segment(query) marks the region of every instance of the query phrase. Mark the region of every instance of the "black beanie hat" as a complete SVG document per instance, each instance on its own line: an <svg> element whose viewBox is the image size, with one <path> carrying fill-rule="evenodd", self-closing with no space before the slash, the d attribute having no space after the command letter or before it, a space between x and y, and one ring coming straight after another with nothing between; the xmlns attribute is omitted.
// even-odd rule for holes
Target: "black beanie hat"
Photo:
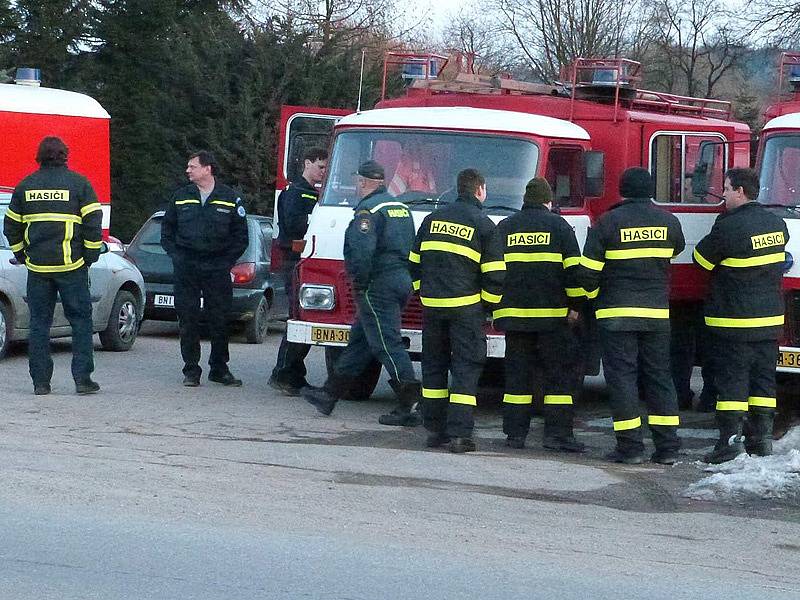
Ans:
<svg viewBox="0 0 800 600"><path fill-rule="evenodd" d="M640 167L631 167L624 171L621 177L619 185L619 193L624 198L652 198L654 189L653 181L649 171Z"/></svg>
<svg viewBox="0 0 800 600"><path fill-rule="evenodd" d="M537 177L530 180L526 186L524 197L524 204L545 204L552 201L552 190L545 178Z"/></svg>

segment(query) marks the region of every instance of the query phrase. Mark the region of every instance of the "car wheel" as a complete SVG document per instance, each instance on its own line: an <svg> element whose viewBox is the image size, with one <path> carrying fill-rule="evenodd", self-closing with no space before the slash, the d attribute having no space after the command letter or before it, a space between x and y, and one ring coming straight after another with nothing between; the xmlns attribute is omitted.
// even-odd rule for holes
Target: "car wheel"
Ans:
<svg viewBox="0 0 800 600"><path fill-rule="evenodd" d="M270 310L270 305L266 298L262 296L254 313L254 317L245 324L245 335L247 343L254 344L260 344L264 342L268 334Z"/></svg>
<svg viewBox="0 0 800 600"><path fill-rule="evenodd" d="M354 401L362 401L369 400L377 385L381 372L382 366L379 361L373 360L367 367L362 374L353 381L348 390L342 399ZM325 348L325 358L328 377L330 377L333 371L333 366L339 355L345 348L329 346Z"/></svg>
<svg viewBox="0 0 800 600"><path fill-rule="evenodd" d="M116 351L127 351L132 347L138 334L139 326L138 307L137 300L131 292L121 289L116 295L110 315L107 328L99 334L102 346L105 350Z"/></svg>
<svg viewBox="0 0 800 600"><path fill-rule="evenodd" d="M0 360L5 356L10 340L11 318L10 311L4 303L0 300Z"/></svg>

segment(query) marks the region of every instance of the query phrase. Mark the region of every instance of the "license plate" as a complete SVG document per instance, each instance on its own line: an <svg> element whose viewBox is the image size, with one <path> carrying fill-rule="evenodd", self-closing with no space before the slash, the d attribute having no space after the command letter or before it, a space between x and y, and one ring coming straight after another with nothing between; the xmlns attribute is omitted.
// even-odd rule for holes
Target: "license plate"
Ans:
<svg viewBox="0 0 800 600"><path fill-rule="evenodd" d="M174 296L170 295L159 294L155 294L153 302L154 307L163 307L174 308ZM204 304L204 299L202 296L200 299L200 307L203 308Z"/></svg>
<svg viewBox="0 0 800 600"><path fill-rule="evenodd" d="M312 327L311 332L311 340L314 342L322 342L347 343L349 340L349 329L345 329L326 327Z"/></svg>
<svg viewBox="0 0 800 600"><path fill-rule="evenodd" d="M777 362L777 367L787 367L800 368L800 352L794 351L780 351Z"/></svg>

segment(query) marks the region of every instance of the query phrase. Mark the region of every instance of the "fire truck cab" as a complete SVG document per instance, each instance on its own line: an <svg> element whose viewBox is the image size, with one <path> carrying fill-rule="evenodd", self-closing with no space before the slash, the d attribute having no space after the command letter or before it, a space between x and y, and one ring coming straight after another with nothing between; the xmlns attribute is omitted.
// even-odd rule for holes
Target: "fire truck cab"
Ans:
<svg viewBox="0 0 800 600"><path fill-rule="evenodd" d="M287 322L289 340L331 347L345 345L355 310L342 259L343 236L356 202L353 174L361 160L373 159L385 166L388 190L412 209L417 226L427 213L455 199L455 176L462 168L475 167L487 177L486 211L496 222L520 209L525 184L532 176L545 176L554 191L554 205L574 228L581 246L591 223L620 200L617 184L622 171L635 165L649 169L655 179L655 201L680 218L687 242L686 250L673 261L672 282L673 315L689 306L698 307L706 292L707 276L692 264L692 251L725 206L721 196L726 168L749 165L750 127L731 119L731 103L639 90L640 64L625 60L580 59L562 74L562 85L548 86L458 72L447 80L441 78L447 58L430 55L387 56L386 67L411 60L431 65L399 98L383 98L374 109L340 118L333 128L332 152L319 203L310 218L303 260L299 263L300 305L298 317ZM403 317L403 335L413 356L421 351L421 308L417 298L412 298ZM503 357L503 335L488 329L488 356ZM800 233L792 238L793 245L800 245Z"/></svg>

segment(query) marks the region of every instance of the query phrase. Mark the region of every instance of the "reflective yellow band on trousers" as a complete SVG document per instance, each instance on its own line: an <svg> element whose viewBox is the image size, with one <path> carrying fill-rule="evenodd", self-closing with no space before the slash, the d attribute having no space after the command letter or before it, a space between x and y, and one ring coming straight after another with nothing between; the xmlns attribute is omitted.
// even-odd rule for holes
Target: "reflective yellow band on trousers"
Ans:
<svg viewBox="0 0 800 600"><path fill-rule="evenodd" d="M477 406L477 401L475 395L460 394L454 393L450 395L450 403L456 404L460 404L473 406Z"/></svg>
<svg viewBox="0 0 800 600"><path fill-rule="evenodd" d="M675 415L674 416L648 415L648 425L665 426L679 426L679 416Z"/></svg>
<svg viewBox="0 0 800 600"><path fill-rule="evenodd" d="M543 401L545 405L573 405L573 399L571 395L545 395Z"/></svg>
<svg viewBox="0 0 800 600"><path fill-rule="evenodd" d="M771 254L741 259L739 258L728 258L721 261L719 265L728 267L741 268L752 267L778 263L783 263L785 260L785 252L780 252Z"/></svg>
<svg viewBox="0 0 800 600"><path fill-rule="evenodd" d="M421 259L420 255L417 253L413 251L411 251L408 256L408 260L413 263L420 263Z"/></svg>
<svg viewBox="0 0 800 600"><path fill-rule="evenodd" d="M553 318L566 317L569 309L565 307L563 308L535 308L531 309L521 308L504 308L493 311L493 318L497 319L507 317L532 318Z"/></svg>
<svg viewBox="0 0 800 600"><path fill-rule="evenodd" d="M523 405L532 404L533 397L534 396L530 395L504 394L503 398L503 402L507 404Z"/></svg>
<svg viewBox="0 0 800 600"><path fill-rule="evenodd" d="M483 273L497 271L506 271L506 265L504 261L492 261L481 264L481 272Z"/></svg>
<svg viewBox="0 0 800 600"><path fill-rule="evenodd" d="M481 259L481 253L473 249L450 242L426 241L420 245L420 251L441 251L461 255L474 261L480 263Z"/></svg>
<svg viewBox="0 0 800 600"><path fill-rule="evenodd" d="M78 260L70 264L64 265L36 265L26 260L26 267L32 271L42 273L47 273L68 272L84 266L84 258L79 258Z"/></svg>
<svg viewBox="0 0 800 600"><path fill-rule="evenodd" d="M562 262L562 253L532 252L529 253L508 253L504 254L504 258L505 262L554 262L558 263Z"/></svg>
<svg viewBox="0 0 800 600"><path fill-rule="evenodd" d="M582 256L580 260L580 264L585 267L592 270L598 271L602 271L604 267L604 262L592 259L585 256Z"/></svg>
<svg viewBox="0 0 800 600"><path fill-rule="evenodd" d="M714 269L715 265L709 261L698 252L696 248L693 252L693 256L695 260L699 265L705 269L710 271Z"/></svg>
<svg viewBox="0 0 800 600"><path fill-rule="evenodd" d="M621 317L632 317L662 319L669 319L669 309L644 308L640 307L618 307L616 308L597 309L596 314L597 319Z"/></svg>
<svg viewBox="0 0 800 600"><path fill-rule="evenodd" d="M716 411L748 411L749 405L747 401L716 401Z"/></svg>
<svg viewBox="0 0 800 600"><path fill-rule="evenodd" d="M485 290L482 290L480 296L481 294L481 299L487 302L495 304L499 303L502 299L502 295L494 294Z"/></svg>
<svg viewBox="0 0 800 600"><path fill-rule="evenodd" d="M638 248L634 249L614 250L607 250L604 257L608 260L640 259L645 258L671 258L675 252L672 248Z"/></svg>
<svg viewBox="0 0 800 600"><path fill-rule="evenodd" d="M784 324L784 315L778 315L780 316L749 318L737 318L705 317L705 324L712 327L737 328L762 327L773 326L780 326Z"/></svg>
<svg viewBox="0 0 800 600"><path fill-rule="evenodd" d="M563 259L563 266L565 269L579 265L581 260L580 255L575 257L568 257Z"/></svg>
<svg viewBox="0 0 800 600"><path fill-rule="evenodd" d="M641 427L641 418L637 417L632 419L620 421L614 421L613 426L614 431L622 431L634 429Z"/></svg>
<svg viewBox="0 0 800 600"><path fill-rule="evenodd" d="M460 297L446 298L437 298L420 296L420 300L423 306L434 308L450 308L466 306L475 304L481 302L481 294L478 293L473 295Z"/></svg>
<svg viewBox="0 0 800 600"><path fill-rule="evenodd" d="M422 387L422 394L423 398L438 399L447 399L449 396L449 389L438 389L426 388Z"/></svg>
<svg viewBox="0 0 800 600"><path fill-rule="evenodd" d="M777 408L777 399L773 397L752 397L752 396L748 398L748 402L749 406L754 407L773 408Z"/></svg>

